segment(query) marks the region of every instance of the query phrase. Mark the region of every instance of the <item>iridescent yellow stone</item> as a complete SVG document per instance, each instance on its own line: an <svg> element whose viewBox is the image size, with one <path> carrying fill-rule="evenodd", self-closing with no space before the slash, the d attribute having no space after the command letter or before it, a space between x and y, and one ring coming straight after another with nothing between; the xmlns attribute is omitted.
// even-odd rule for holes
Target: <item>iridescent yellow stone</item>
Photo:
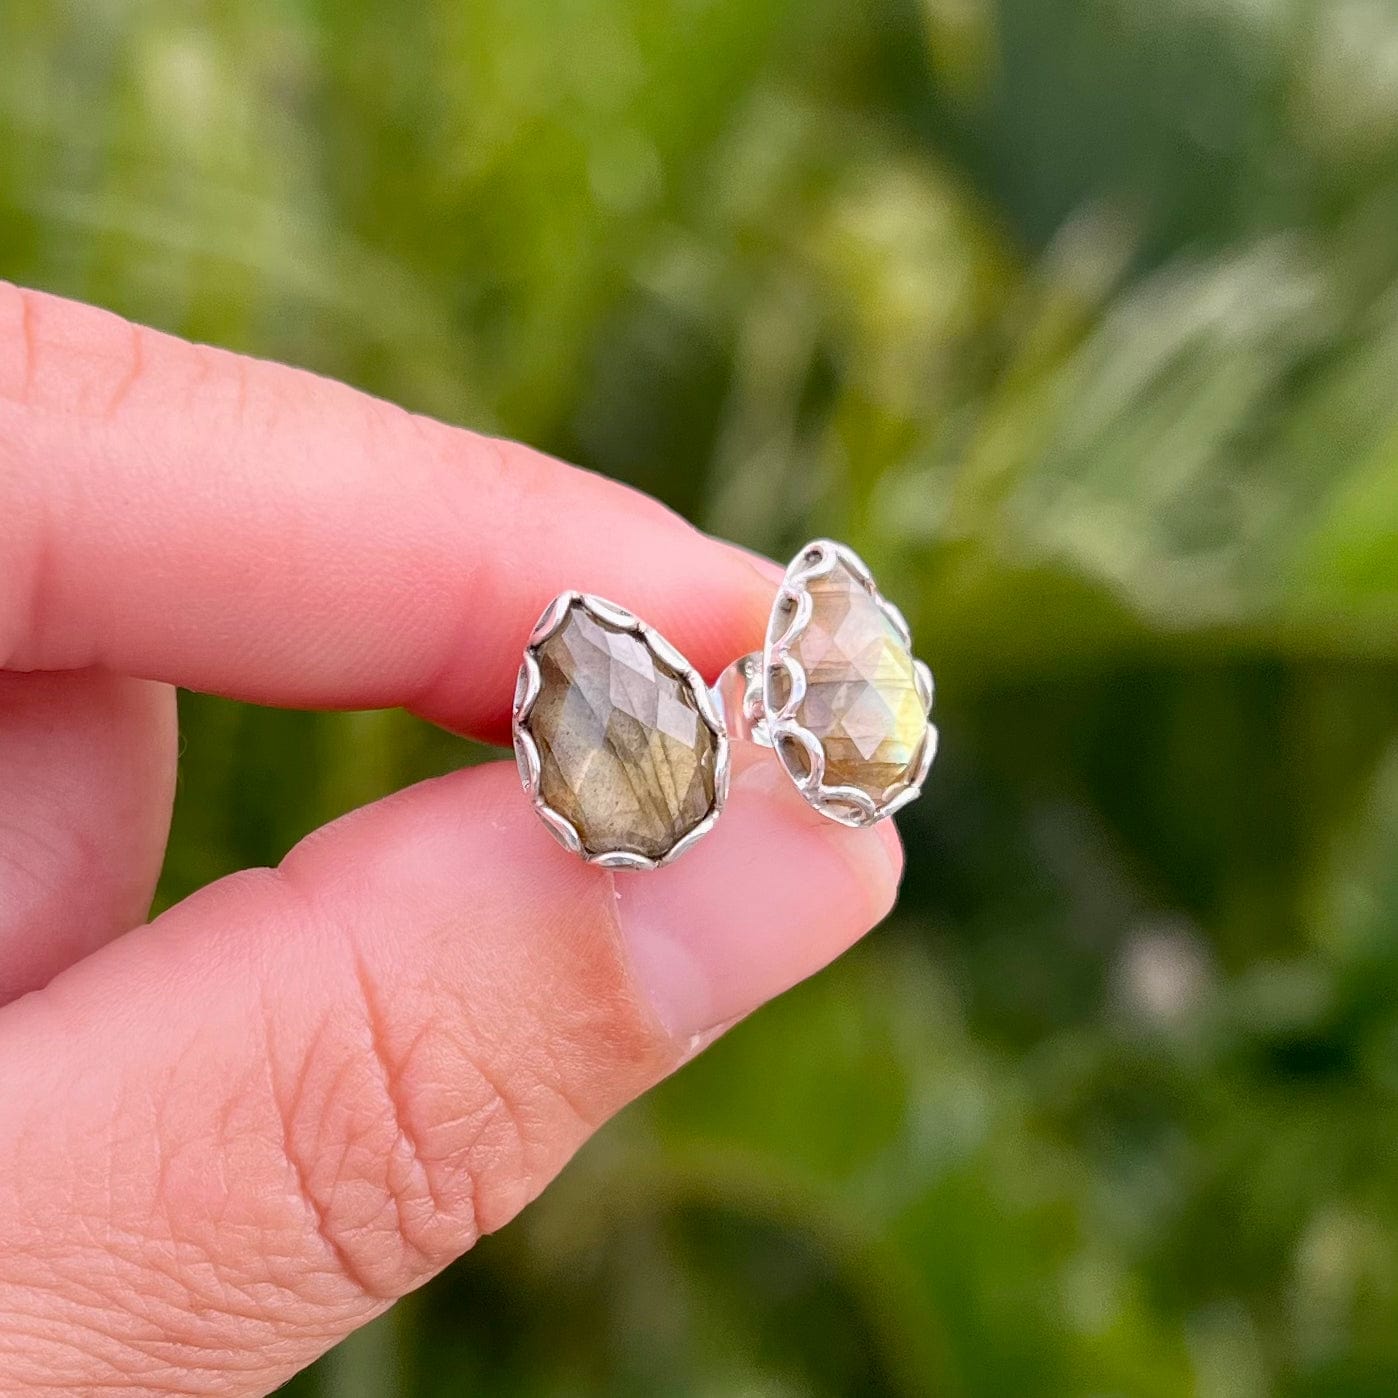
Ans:
<svg viewBox="0 0 1398 1398"><path fill-rule="evenodd" d="M540 792L547 805L572 822L588 855L627 850L659 859L708 815L715 799L717 740L701 716L687 681L659 659L640 636L607 625L574 601L562 626L536 650L542 685L526 723L540 756Z"/></svg>
<svg viewBox="0 0 1398 1398"><path fill-rule="evenodd" d="M837 562L831 572L808 583L813 603L812 619L792 644L791 653L805 671L808 689L796 712L797 721L819 738L825 757L825 784L858 788L878 802L892 786L912 777L929 724L917 687L913 657L894 625L843 562Z"/></svg>

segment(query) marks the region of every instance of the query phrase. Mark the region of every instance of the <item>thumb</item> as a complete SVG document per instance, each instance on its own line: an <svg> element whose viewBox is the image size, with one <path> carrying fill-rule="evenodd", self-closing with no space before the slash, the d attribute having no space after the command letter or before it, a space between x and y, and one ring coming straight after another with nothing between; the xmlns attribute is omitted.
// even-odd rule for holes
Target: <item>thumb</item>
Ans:
<svg viewBox="0 0 1398 1398"><path fill-rule="evenodd" d="M520 795L512 764L473 769L398 794L312 835L275 871L252 871L217 883L0 1014L0 1391L39 1394L106 1390L246 1395L266 1392L517 1213L607 1116L674 1068L715 1030L824 964L889 908L900 860L891 830L848 831L811 813L769 759L751 754L738 767L725 817L711 836L675 866L647 874L614 874L578 863L555 846Z"/></svg>

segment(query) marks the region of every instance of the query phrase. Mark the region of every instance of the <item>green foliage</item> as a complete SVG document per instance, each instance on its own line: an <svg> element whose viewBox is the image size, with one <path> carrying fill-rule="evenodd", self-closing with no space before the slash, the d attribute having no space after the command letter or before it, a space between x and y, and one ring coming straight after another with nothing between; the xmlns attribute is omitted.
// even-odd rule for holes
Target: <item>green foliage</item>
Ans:
<svg viewBox="0 0 1398 1398"><path fill-rule="evenodd" d="M0 272L199 338L307 365L441 416L513 434L659 493L703 524L779 555L817 530L851 539L906 608L939 678L944 749L929 796L908 814L909 880L896 918L830 974L768 1009L604 1133L521 1223L297 1382L298 1395L842 1394L1315 1396L1393 1393L1398 1352L1398 15L1385 0L476 0L94 4L8 0L0 8ZM399 715L274 715L193 697L165 899L284 849L315 823L472 754Z"/></svg>

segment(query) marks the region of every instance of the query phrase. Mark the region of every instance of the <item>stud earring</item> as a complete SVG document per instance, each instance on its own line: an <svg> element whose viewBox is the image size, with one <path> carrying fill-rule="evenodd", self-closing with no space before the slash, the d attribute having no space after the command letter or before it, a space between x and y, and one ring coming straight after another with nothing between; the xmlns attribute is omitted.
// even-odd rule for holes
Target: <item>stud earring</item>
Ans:
<svg viewBox="0 0 1398 1398"><path fill-rule="evenodd" d="M929 720L934 688L930 669L912 655L910 631L900 611L882 596L868 568L848 546L820 539L802 548L790 565L771 609L763 650L735 660L713 688L716 704L733 734L773 748L781 764L807 801L824 816L860 828L892 815L918 797L936 753L938 732Z"/></svg>
<svg viewBox="0 0 1398 1398"><path fill-rule="evenodd" d="M598 866L628 870L653 869L672 862L713 827L727 796L730 752L725 724L700 676L677 650L629 611L595 596L569 590L548 606L527 641L516 689L511 730L522 784L547 828L566 848Z"/></svg>

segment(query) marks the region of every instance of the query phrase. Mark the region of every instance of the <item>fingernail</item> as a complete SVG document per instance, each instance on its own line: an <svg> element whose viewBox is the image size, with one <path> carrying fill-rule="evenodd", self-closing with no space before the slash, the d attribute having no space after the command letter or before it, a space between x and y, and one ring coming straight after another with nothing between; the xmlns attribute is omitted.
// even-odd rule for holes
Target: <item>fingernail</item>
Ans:
<svg viewBox="0 0 1398 1398"><path fill-rule="evenodd" d="M902 860L896 834L888 823L871 830L850 830L817 814L802 800L771 753L744 746L736 754L730 801L713 832L669 868L649 873L616 876L619 919L635 974L667 1029L686 1047L747 1013L829 963L886 914L895 899Z"/></svg>

